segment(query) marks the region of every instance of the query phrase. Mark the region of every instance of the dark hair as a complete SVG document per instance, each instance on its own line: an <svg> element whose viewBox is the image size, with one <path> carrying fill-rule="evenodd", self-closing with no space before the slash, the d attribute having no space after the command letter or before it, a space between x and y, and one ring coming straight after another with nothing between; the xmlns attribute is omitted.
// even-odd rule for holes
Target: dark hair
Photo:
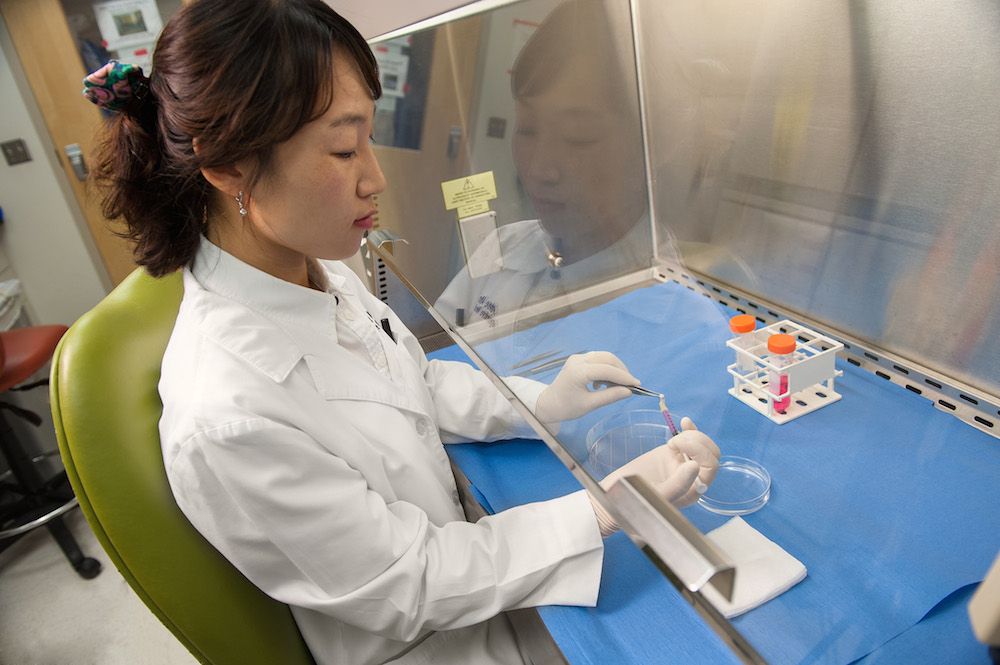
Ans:
<svg viewBox="0 0 1000 665"><path fill-rule="evenodd" d="M197 249L206 213L211 214L212 187L199 172L201 168L221 168L246 159L253 165L248 190L267 170L276 145L290 138L301 126L326 112L332 102L331 72L337 55L346 55L355 63L375 100L381 95L376 60L364 39L356 29L321 0L198 0L182 8L165 26L154 51L149 94L141 106L111 119L92 177L102 189L102 210L107 219L124 218L128 229L121 234L133 242L136 262L158 277L189 264ZM198 154L192 147L197 138Z"/></svg>
<svg viewBox="0 0 1000 665"><path fill-rule="evenodd" d="M615 33L606 0L567 0L552 10L533 33L518 55L511 71L511 92L516 100L544 92L573 69L586 69L594 87L600 88L600 92L617 100L629 100L635 93L635 80L623 80L621 76L628 71L621 59Z"/></svg>

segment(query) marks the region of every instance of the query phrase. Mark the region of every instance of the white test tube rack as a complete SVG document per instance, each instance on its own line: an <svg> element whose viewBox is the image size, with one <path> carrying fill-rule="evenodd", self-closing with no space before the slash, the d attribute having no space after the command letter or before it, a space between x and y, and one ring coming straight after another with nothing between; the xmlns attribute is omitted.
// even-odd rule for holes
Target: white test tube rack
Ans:
<svg viewBox="0 0 1000 665"><path fill-rule="evenodd" d="M727 370L733 377L733 386L728 393L776 423L783 424L841 399L834 387L834 379L844 374L835 367L836 354L843 348L843 344L786 319L748 333L750 343L744 349L742 336L727 340L727 346L734 350L738 362L728 366ZM768 337L777 334L787 334L796 339L797 347L791 363L781 366L772 363L773 354L767 350ZM788 378L788 390L781 394L774 394L769 384L770 372L786 374ZM784 413L777 412L774 404L786 397L791 397ZM743 372L739 366L749 367L752 363L754 369Z"/></svg>

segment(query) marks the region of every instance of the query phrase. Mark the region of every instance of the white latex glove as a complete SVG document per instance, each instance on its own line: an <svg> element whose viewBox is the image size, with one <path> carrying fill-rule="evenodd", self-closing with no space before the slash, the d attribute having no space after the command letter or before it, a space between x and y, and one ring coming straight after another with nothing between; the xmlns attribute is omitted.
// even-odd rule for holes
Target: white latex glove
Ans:
<svg viewBox="0 0 1000 665"><path fill-rule="evenodd" d="M661 498L681 508L695 502L713 481L717 471L720 451L717 445L706 435L698 430L689 417L682 420L682 431L667 442L631 461L606 476L599 484L606 491L623 476L636 475L646 481ZM605 538L619 529L616 520L590 495L591 502L602 534Z"/></svg>
<svg viewBox="0 0 1000 665"><path fill-rule="evenodd" d="M631 396L628 388L617 386L591 391L591 383L598 381L608 381L625 385L640 385L639 380L630 373L621 360L609 352L590 352L570 356L551 385L542 391L537 400L535 410L536 417L543 422L554 423L577 418L593 410Z"/></svg>

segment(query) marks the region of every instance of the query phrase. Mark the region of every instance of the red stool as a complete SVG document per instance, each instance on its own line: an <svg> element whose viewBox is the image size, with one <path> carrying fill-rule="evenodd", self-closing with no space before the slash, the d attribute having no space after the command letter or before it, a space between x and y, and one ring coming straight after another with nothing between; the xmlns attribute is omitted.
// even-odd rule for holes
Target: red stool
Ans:
<svg viewBox="0 0 1000 665"><path fill-rule="evenodd" d="M11 469L0 478L0 552L33 528L45 525L55 539L78 574L87 579L95 577L102 569L98 560L83 555L74 537L62 521L61 516L76 506L77 502L64 471L44 480L34 465L52 455L44 454L33 458L28 455L7 421L4 412L13 414L36 426L41 426L42 418L32 411L0 400L0 450ZM37 372L50 360L67 327L60 325L15 328L0 333L0 394L13 390L27 390L48 384L48 379L17 386Z"/></svg>

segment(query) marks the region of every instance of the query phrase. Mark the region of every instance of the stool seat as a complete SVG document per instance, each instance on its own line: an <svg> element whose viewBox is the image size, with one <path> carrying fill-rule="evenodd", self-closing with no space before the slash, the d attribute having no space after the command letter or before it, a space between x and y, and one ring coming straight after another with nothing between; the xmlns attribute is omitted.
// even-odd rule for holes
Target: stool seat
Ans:
<svg viewBox="0 0 1000 665"><path fill-rule="evenodd" d="M51 358L61 338L68 328L62 325L46 325L12 329L8 331L0 332L0 362L0 392L4 392L28 379L46 364Z"/></svg>

